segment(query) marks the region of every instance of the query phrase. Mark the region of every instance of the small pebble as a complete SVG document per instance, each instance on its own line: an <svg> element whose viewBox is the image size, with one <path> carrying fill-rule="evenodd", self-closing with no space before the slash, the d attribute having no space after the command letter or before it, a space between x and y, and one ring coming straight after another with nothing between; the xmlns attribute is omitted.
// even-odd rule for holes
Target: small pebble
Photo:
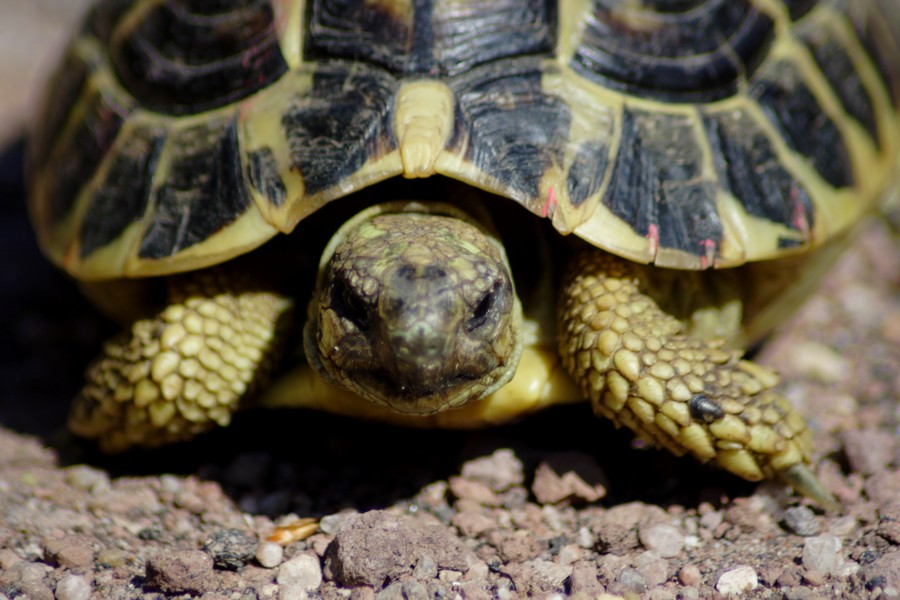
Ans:
<svg viewBox="0 0 900 600"><path fill-rule="evenodd" d="M694 565L686 565L680 569L678 573L678 577L679 581L682 585L694 587L698 586L701 582L701 574L699 568Z"/></svg>
<svg viewBox="0 0 900 600"><path fill-rule="evenodd" d="M464 580L473 580L477 581L488 577L490 570L490 568L486 562L477 558L476 560L472 562L468 569L464 574Z"/></svg>
<svg viewBox="0 0 900 600"><path fill-rule="evenodd" d="M36 583L28 582L26 583L16 584L15 589L17 593L13 598L16 600L22 599L29 600L54 600L54 593L48 586L42 583Z"/></svg>
<svg viewBox="0 0 900 600"><path fill-rule="evenodd" d="M510 449L499 449L489 456L472 460L463 464L461 474L464 478L482 481L490 486L493 491L502 492L512 487L520 485L524 482L524 468L522 463Z"/></svg>
<svg viewBox="0 0 900 600"><path fill-rule="evenodd" d="M893 599L900 598L900 552L887 552L863 568L861 575L866 584L866 588L873 591L877 588L882 589L882 595L878 598Z"/></svg>
<svg viewBox="0 0 900 600"><path fill-rule="evenodd" d="M270 542L264 542L257 547L256 558L260 565L266 568L275 568L281 564L284 556L284 548L278 544Z"/></svg>
<svg viewBox="0 0 900 600"><path fill-rule="evenodd" d="M98 495L110 489L110 479L107 473L98 469L84 465L76 465L66 469L65 482L81 490L89 491L93 495Z"/></svg>
<svg viewBox="0 0 900 600"><path fill-rule="evenodd" d="M535 471L531 491L540 504L553 504L571 500L594 502L606 495L605 481L606 477L600 466L592 456L578 452L559 452L549 455L546 460L540 462Z"/></svg>
<svg viewBox="0 0 900 600"><path fill-rule="evenodd" d="M201 594L206 591L211 579L213 567L213 559L205 552L198 550L172 551L153 557L147 561L146 570L146 581L149 587L157 589L165 593L188 593Z"/></svg>
<svg viewBox="0 0 900 600"><path fill-rule="evenodd" d="M866 495L871 500L879 505L885 504L900 497L900 470L896 469L877 472L865 480L864 488Z"/></svg>
<svg viewBox="0 0 900 600"><path fill-rule="evenodd" d="M619 574L616 579L618 583L622 584L627 590L636 593L643 593L648 587L646 579L638 570L630 567L625 567Z"/></svg>
<svg viewBox="0 0 900 600"><path fill-rule="evenodd" d="M4 571L9 569L14 565L24 560L13 550L8 548L0 550L0 571Z"/></svg>
<svg viewBox="0 0 900 600"><path fill-rule="evenodd" d="M700 593L698 588L694 587L685 587L678 591L678 596L679 600L700 600Z"/></svg>
<svg viewBox="0 0 900 600"><path fill-rule="evenodd" d="M254 535L240 529L224 529L213 533L204 544L203 549L213 558L215 566L223 569L238 570L255 557L258 545L258 541Z"/></svg>
<svg viewBox="0 0 900 600"><path fill-rule="evenodd" d="M61 539L47 541L44 545L45 555L52 563L65 568L76 568L88 566L93 562L93 550L90 543L86 538L79 536L68 536Z"/></svg>
<svg viewBox="0 0 900 600"><path fill-rule="evenodd" d="M162 474L159 480L161 490L168 493L174 494L181 490L182 486L182 479L170 474Z"/></svg>
<svg viewBox="0 0 900 600"><path fill-rule="evenodd" d="M559 589L563 587L566 580L571 576L573 569L570 565L564 565L538 558L531 561L531 565L537 578L551 587Z"/></svg>
<svg viewBox="0 0 900 600"><path fill-rule="evenodd" d="M438 574L438 567L434 557L427 553L424 553L419 557L413 570L413 577L421 581L426 581L436 578Z"/></svg>
<svg viewBox="0 0 900 600"><path fill-rule="evenodd" d="M62 577L57 584L55 590L55 595L57 600L90 600L92 589L90 583L83 577L69 574Z"/></svg>
<svg viewBox="0 0 900 600"><path fill-rule="evenodd" d="M826 574L820 571L814 570L807 570L803 577L803 581L807 584L813 587L818 587L822 585L826 582L828 578Z"/></svg>
<svg viewBox="0 0 900 600"><path fill-rule="evenodd" d="M668 579L669 571L669 566L666 560L658 557L655 553L649 552L638 558L638 563L637 570L643 577L648 587L652 587L662 584Z"/></svg>
<svg viewBox="0 0 900 600"><path fill-rule="evenodd" d="M817 571L829 575L837 575L840 567L844 561L840 553L841 549L841 540L834 535L824 534L818 536L807 538L804 543L802 558L803 566L810 571Z"/></svg>
<svg viewBox="0 0 900 600"><path fill-rule="evenodd" d="M656 524L639 528L639 539L643 546L649 550L655 551L661 558L672 558L678 555L684 547L685 541L685 536L677 527L666 524Z"/></svg>
<svg viewBox="0 0 900 600"><path fill-rule="evenodd" d="M481 506L470 507L464 502L458 502L459 510L453 517L451 521L458 529L466 535L473 537L477 536L498 528L498 524L496 519L481 511Z"/></svg>
<svg viewBox="0 0 900 600"><path fill-rule="evenodd" d="M829 533L833 534L839 537L845 538L850 536L856 532L859 529L860 525L857 519L851 515L846 515L833 522L829 528Z"/></svg>
<svg viewBox="0 0 900 600"><path fill-rule="evenodd" d="M324 516L319 521L319 529L323 532L332 536L336 535L346 519L358 513L355 512L347 511Z"/></svg>
<svg viewBox="0 0 900 600"><path fill-rule="evenodd" d="M852 470L868 476L887 467L891 462L894 456L896 442L893 434L885 431L871 429L869 430L852 430L844 431L841 436L847 460Z"/></svg>
<svg viewBox="0 0 900 600"><path fill-rule="evenodd" d="M717 591L724 595L740 595L755 589L758 585L758 577L756 572L751 566L743 565L722 573L716 583L715 587Z"/></svg>
<svg viewBox="0 0 900 600"><path fill-rule="evenodd" d="M472 479L468 479L454 476L449 478L449 489L456 498L461 499L471 500L481 505L490 506L499 506L501 503L500 497L489 487L487 483Z"/></svg>
<svg viewBox="0 0 900 600"><path fill-rule="evenodd" d="M108 548L98 552L96 559L97 564L112 568L122 567L132 560L131 555L119 548Z"/></svg>
<svg viewBox="0 0 900 600"><path fill-rule="evenodd" d="M582 594L583 596L595 598L599 596L604 590L598 579L598 571L595 563L585 560L573 564L573 569L569 579L569 590L572 595Z"/></svg>
<svg viewBox="0 0 900 600"><path fill-rule="evenodd" d="M558 563L565 565L570 565L582 559L584 555L583 549L578 544L567 544L560 549L558 556Z"/></svg>
<svg viewBox="0 0 900 600"><path fill-rule="evenodd" d="M649 594L646 596L648 600L677 600L681 597L675 590L663 587L657 587L650 590Z"/></svg>
<svg viewBox="0 0 900 600"><path fill-rule="evenodd" d="M276 579L278 584L284 587L312 591L321 585L323 577L321 565L318 558L309 554L301 554L281 564Z"/></svg>
<svg viewBox="0 0 900 600"><path fill-rule="evenodd" d="M811 509L805 506L795 506L787 509L784 513L782 519L782 523L787 530L801 536L808 537L816 535L820 532L820 527L815 515Z"/></svg>
<svg viewBox="0 0 900 600"><path fill-rule="evenodd" d="M577 531L575 539L576 543L582 548L589 549L593 548L595 542L594 537L590 529L586 526L582 526Z"/></svg>
<svg viewBox="0 0 900 600"><path fill-rule="evenodd" d="M443 569L438 574L438 578L441 582L448 583L452 583L460 581L463 577L463 573L459 571L450 569Z"/></svg>

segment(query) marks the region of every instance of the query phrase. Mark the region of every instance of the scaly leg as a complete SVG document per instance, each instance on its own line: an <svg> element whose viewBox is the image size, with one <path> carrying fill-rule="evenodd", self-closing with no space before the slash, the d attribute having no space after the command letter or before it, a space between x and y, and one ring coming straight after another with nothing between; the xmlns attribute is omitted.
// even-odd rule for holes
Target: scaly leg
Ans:
<svg viewBox="0 0 900 600"><path fill-rule="evenodd" d="M172 277L168 281L168 305L156 315L136 322L105 345L103 352L88 370L86 385L75 402L69 420L71 430L82 437L95 438L106 451L120 451L132 446L153 446L189 438L216 425L227 425L241 400L267 376L279 347L292 306L292 300L262 286L254 285L243 275L227 268L218 268Z"/></svg>
<svg viewBox="0 0 900 600"><path fill-rule="evenodd" d="M723 342L686 335L683 323L663 310L641 287L641 267L599 251L587 251L576 258L563 285L559 316L560 352L567 370L590 398L595 412L633 430L639 437L679 455L690 453L702 462L712 461L751 482L778 476L827 508L833 508L836 502L807 467L811 452L811 436L804 420L774 388L778 381L777 375L762 366L741 359L741 352L726 348Z"/></svg>

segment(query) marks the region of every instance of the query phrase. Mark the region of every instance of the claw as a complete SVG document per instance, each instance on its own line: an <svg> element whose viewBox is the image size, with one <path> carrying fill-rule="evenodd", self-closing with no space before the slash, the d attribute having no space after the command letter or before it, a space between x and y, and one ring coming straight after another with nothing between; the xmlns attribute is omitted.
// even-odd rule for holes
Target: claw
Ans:
<svg viewBox="0 0 900 600"><path fill-rule="evenodd" d="M797 463L780 472L779 475L785 482L790 484L797 493L809 498L818 504L828 512L837 512L841 511L841 506L831 493L827 490L821 482L807 465L802 463Z"/></svg>

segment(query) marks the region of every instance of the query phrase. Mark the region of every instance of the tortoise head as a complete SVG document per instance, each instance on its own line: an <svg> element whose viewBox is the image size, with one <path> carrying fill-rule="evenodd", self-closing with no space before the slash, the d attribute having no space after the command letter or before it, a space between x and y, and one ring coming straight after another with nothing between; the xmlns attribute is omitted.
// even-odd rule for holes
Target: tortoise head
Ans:
<svg viewBox="0 0 900 600"><path fill-rule="evenodd" d="M505 253L499 241L465 214L450 206L394 203L373 207L347 222L336 234L324 252L304 334L307 359L327 380L345 387L371 401L405 414L431 414L484 397L506 383L515 371L522 348L521 307L515 293Z"/></svg>

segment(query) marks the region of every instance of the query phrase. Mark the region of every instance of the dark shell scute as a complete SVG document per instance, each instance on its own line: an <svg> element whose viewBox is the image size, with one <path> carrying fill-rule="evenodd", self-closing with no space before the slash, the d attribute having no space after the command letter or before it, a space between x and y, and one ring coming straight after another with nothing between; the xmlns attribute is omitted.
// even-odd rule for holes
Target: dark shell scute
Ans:
<svg viewBox="0 0 900 600"><path fill-rule="evenodd" d="M532 55L549 54L556 44L557 26L557 0L500 0L489 3L473 1L467 11L459 13L444 11L441 19L434 24L435 51L440 71L451 75L497 59Z"/></svg>
<svg viewBox="0 0 900 600"><path fill-rule="evenodd" d="M812 26L804 28L800 36L811 52L814 59L849 115L856 119L867 131L877 147L880 143L877 123L872 107L874 102L861 81L859 73L846 51L840 44L832 32L825 28L811 24Z"/></svg>
<svg viewBox="0 0 900 600"><path fill-rule="evenodd" d="M785 0L785 4L787 5L789 14L792 20L798 20L812 10L818 2L818 0Z"/></svg>
<svg viewBox="0 0 900 600"><path fill-rule="evenodd" d="M358 171L369 158L380 156L397 147L391 129L393 99L399 83L393 78L380 70L361 68L357 65L332 64L324 66L314 74L312 87L306 94L298 96L288 107L282 120L285 136L290 146L292 168L302 176L306 195L311 195L331 187Z"/></svg>
<svg viewBox="0 0 900 600"><path fill-rule="evenodd" d="M271 3L258 0L231 4L228 12L196 13L190 3L173 1L160 4L152 9L129 31L114 37L110 50L115 70L125 87L146 106L156 111L169 114L191 114L222 106L246 97L275 81L288 69L279 46Z"/></svg>
<svg viewBox="0 0 900 600"><path fill-rule="evenodd" d="M703 115L704 125L710 145L714 164L720 185L738 201L749 214L783 225L801 233L797 243L805 243L814 223L815 212L807 190L784 166L777 156L770 140L755 121L744 112L728 110L720 112L710 112Z"/></svg>
<svg viewBox="0 0 900 600"><path fill-rule="evenodd" d="M144 234L138 253L140 258L149 259L165 258L205 240L234 221L251 207L252 200L244 185L234 116L226 119L212 119L205 123L172 133L160 159L168 161L168 175L162 185L153 194L154 215Z"/></svg>
<svg viewBox="0 0 900 600"><path fill-rule="evenodd" d="M568 173L567 180L568 193L570 202L575 206L579 206L589 197L595 194L601 188L609 162L609 144L604 140L593 140L580 144Z"/></svg>
<svg viewBox="0 0 900 600"><path fill-rule="evenodd" d="M885 84L894 106L900 109L900 62L896 59L900 54L900 14L894 0L877 0L872 4L847 0L849 4L847 11L854 29Z"/></svg>
<svg viewBox="0 0 900 600"><path fill-rule="evenodd" d="M716 188L713 182L701 178L702 155L691 120L685 116L625 109L623 114L621 140L604 202L611 211L629 224L637 232L657 240L660 247L682 250L695 255L705 255L719 247L724 231L716 208Z"/></svg>
<svg viewBox="0 0 900 600"><path fill-rule="evenodd" d="M820 102L812 93L793 63L780 62L774 64L754 82L749 91L750 96L756 99L772 122L780 131L784 139L792 149L809 158L818 173L833 187L848 187L853 185L854 179L850 157L841 133L834 121L825 113Z"/></svg>
<svg viewBox="0 0 900 600"><path fill-rule="evenodd" d="M285 185L281 177L278 166L271 148L266 147L248 152L247 159L247 176L251 186L263 196L276 206L282 206L285 202L287 193Z"/></svg>
<svg viewBox="0 0 900 600"><path fill-rule="evenodd" d="M47 166L52 171L48 180L51 186L47 191L49 214L52 221L60 221L68 214L85 185L91 179L113 143L130 111L130 107L124 105L112 97L103 93L95 93L89 100L89 105L83 117L76 125L74 129L61 138L51 161Z"/></svg>
<svg viewBox="0 0 900 600"><path fill-rule="evenodd" d="M502 58L550 52L555 45L556 27L556 0L507 0L456 2L443 8L437 3L420 0L411 1L409 11L400 11L395 2L366 0L339 0L328 2L320 0L311 3L308 9L304 56L308 60L323 60L336 58L363 60L397 75L453 76L481 64Z"/></svg>
<svg viewBox="0 0 900 600"><path fill-rule="evenodd" d="M592 17L586 21L583 36L572 61L572 67L581 75L604 86L640 96L672 101L709 102L734 95L739 79L754 72L763 59L773 35L774 23L747 0L709 0L705 2L677 3L657 2L655 16L648 13L654 3L637 7L613 0L594 0Z"/></svg>
<svg viewBox="0 0 900 600"><path fill-rule="evenodd" d="M544 70L538 57L489 65L472 71L453 82L457 97L457 129L450 143L450 148L466 139L465 158L496 179L515 197L533 199L540 195L539 185L541 177L552 164L561 164L570 122L569 109L559 97L545 93L541 87Z"/></svg>
<svg viewBox="0 0 900 600"><path fill-rule="evenodd" d="M148 126L134 128L121 143L116 145L110 158L107 173L94 194L87 209L80 234L80 255L85 258L98 249L117 240L128 226L142 219L146 211L151 192L151 181L166 134L164 128Z"/></svg>

